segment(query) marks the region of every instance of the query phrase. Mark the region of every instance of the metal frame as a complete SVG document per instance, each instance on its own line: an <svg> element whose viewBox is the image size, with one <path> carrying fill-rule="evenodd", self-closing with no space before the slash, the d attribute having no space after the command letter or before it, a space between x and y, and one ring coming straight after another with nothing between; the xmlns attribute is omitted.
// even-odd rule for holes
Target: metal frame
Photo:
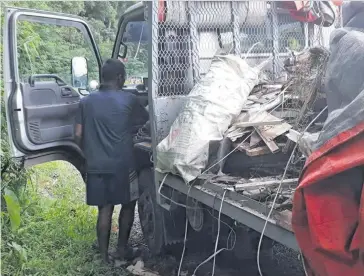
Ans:
<svg viewBox="0 0 364 276"><path fill-rule="evenodd" d="M261 233L267 218L268 208L262 204L249 198L232 191L227 191L221 212L225 215L238 222ZM202 185L196 185L191 188L184 183L183 180L175 176L168 175L165 180L164 185L176 190L187 196L187 195L205 205L218 211L219 210L224 189L211 183L207 182ZM277 217L279 217L279 212L275 212L268 221L264 235L294 250L299 251L299 248L293 232L285 227L279 224ZM162 181L165 175L156 173L156 187L158 188Z"/></svg>

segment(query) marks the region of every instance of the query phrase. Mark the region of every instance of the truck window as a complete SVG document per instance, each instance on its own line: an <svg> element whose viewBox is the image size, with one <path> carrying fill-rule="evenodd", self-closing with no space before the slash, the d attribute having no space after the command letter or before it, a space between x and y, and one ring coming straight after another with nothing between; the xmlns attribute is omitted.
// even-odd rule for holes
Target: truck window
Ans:
<svg viewBox="0 0 364 276"><path fill-rule="evenodd" d="M123 35L122 40L123 44L127 46L127 55L124 61L127 70L128 78L125 84L143 84L143 77L148 77L148 31L147 22L143 21L132 21L127 24L125 32Z"/></svg>
<svg viewBox="0 0 364 276"><path fill-rule="evenodd" d="M71 85L71 61L73 57L80 56L87 58L88 64L88 70L89 80L99 80L99 72L97 60L90 41L86 37L78 28L71 26L61 26L36 22L25 21L19 20L17 24L18 65L20 79L23 83L28 81L29 76L36 74L55 74L68 84Z"/></svg>

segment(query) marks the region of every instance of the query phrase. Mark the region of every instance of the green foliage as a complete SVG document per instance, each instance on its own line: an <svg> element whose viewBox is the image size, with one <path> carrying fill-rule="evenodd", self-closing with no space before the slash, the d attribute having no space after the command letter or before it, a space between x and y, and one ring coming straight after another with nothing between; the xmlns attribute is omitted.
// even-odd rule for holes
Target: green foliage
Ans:
<svg viewBox="0 0 364 276"><path fill-rule="evenodd" d="M19 21L17 26L18 30L18 58L20 74L23 81L27 81L28 77L32 74L57 74L65 81L70 84L71 80L70 66L72 57L77 56L85 56L88 60L89 76L89 80L99 79L99 71L96 58L89 42L85 36L77 28L37 23L25 21ZM92 32L101 52L102 59L104 60L110 57L117 31L119 18L123 12L135 2L133 1L69 1L15 1L13 2L7 2L7 6L12 6L53 11L77 15L84 18L90 25ZM147 71L147 51L146 45L137 45L137 43L128 44L128 60L126 64L127 71L129 76L144 75Z"/></svg>
<svg viewBox="0 0 364 276"><path fill-rule="evenodd" d="M16 233L10 232L6 225L2 225L2 244L1 248L2 258L2 275L81 275L125 275L122 269L114 268L101 265L95 251L90 247L96 239L95 229L97 209L84 204L85 186L79 173L73 166L65 162L52 162L36 166L33 170L26 191L19 196L22 203L21 224ZM116 235L112 233L112 243L115 243Z"/></svg>
<svg viewBox="0 0 364 276"><path fill-rule="evenodd" d="M18 198L13 191L9 189L5 189L4 197L6 204L6 209L9 216L12 231L15 232L20 226L21 219L20 214L20 206Z"/></svg>

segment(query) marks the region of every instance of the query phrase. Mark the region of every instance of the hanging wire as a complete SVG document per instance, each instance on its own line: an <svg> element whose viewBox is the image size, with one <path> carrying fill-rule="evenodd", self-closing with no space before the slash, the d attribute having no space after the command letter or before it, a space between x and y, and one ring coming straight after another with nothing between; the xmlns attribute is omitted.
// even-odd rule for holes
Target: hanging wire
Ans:
<svg viewBox="0 0 364 276"><path fill-rule="evenodd" d="M268 214L265 220L265 223L262 231L260 236L257 253L257 265L260 276L263 276L261 269L260 262L260 253L262 242L266 228L268 224L268 222L272 214L277 200L280 193L282 189L282 185L286 175L289 166L292 159L294 155L294 153L297 148L299 143L302 138L304 132L306 132L311 125L327 110L327 105L307 126L306 128L299 138L291 154L287 163L282 177L279 185L277 189L277 192L272 203L272 205Z"/></svg>

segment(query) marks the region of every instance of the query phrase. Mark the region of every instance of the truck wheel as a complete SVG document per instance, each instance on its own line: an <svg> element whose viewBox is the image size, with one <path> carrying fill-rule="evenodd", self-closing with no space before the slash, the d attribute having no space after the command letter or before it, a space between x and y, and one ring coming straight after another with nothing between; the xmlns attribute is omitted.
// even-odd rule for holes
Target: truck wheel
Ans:
<svg viewBox="0 0 364 276"><path fill-rule="evenodd" d="M140 197L138 201L138 209L139 217L144 238L147 244L149 249L153 255L157 255L163 252L164 244L163 216L161 207L158 204L156 200L156 192L154 184L154 177L152 172L150 168L141 171L139 175L139 183Z"/></svg>
<svg viewBox="0 0 364 276"><path fill-rule="evenodd" d="M237 238L235 246L233 250L234 255L240 260L255 259L256 257L260 236L261 234L245 226L241 226L236 230ZM270 238L264 237L261 248L261 257L268 257L272 255L273 242Z"/></svg>

